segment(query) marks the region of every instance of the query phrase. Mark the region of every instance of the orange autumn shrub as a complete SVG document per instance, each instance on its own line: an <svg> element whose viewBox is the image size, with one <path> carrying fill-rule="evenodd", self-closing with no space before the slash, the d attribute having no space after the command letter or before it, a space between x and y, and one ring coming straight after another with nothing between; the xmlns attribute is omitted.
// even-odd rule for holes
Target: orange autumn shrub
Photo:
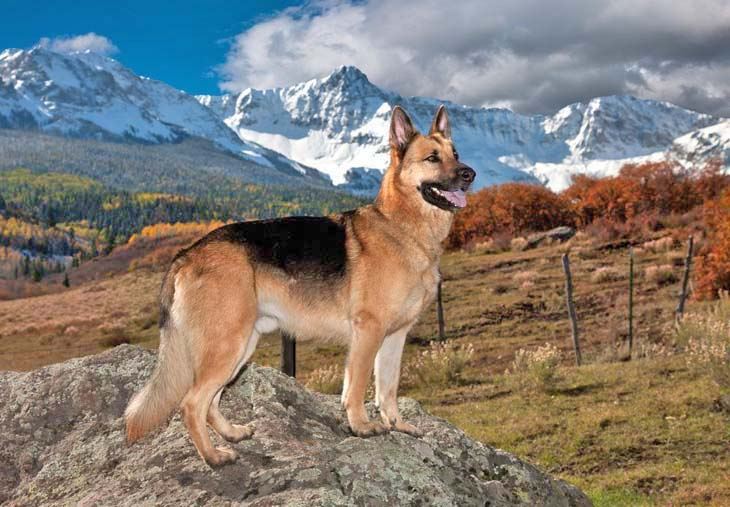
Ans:
<svg viewBox="0 0 730 507"><path fill-rule="evenodd" d="M730 290L730 188L726 188L720 197L706 204L704 210L704 220L708 240L707 245L700 253L697 260L696 297L702 299L709 299L717 297L719 290Z"/></svg>
<svg viewBox="0 0 730 507"><path fill-rule="evenodd" d="M539 185L512 183L483 189L469 196L469 206L458 214L447 242L448 248L461 248L499 237L511 238L516 234L544 230L560 225L576 225L601 242L621 238L639 238L650 237L654 231L669 227L682 229L681 235L687 236L689 227L697 223L698 213L704 203L718 197L725 188L730 188L730 175L723 173L723 164L719 161L711 161L703 170L693 173L670 161L625 165L616 177L598 178L585 175L574 175L571 186L558 195Z"/></svg>
<svg viewBox="0 0 730 507"><path fill-rule="evenodd" d="M573 215L566 202L559 196L543 186L531 184L515 183L509 183L485 188L469 196L469 205L457 215L446 245L451 248L458 248L491 238L497 234L520 234L525 232L545 230L562 225L574 225Z"/></svg>

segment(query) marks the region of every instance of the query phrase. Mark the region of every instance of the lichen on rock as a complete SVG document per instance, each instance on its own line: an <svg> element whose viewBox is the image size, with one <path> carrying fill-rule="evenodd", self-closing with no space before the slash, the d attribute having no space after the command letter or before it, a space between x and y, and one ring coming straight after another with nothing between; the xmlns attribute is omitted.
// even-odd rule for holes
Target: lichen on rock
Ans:
<svg viewBox="0 0 730 507"><path fill-rule="evenodd" d="M53 365L28 373L2 372L0 381L0 502L12 505L250 505L254 506L283 505L535 505L576 506L591 505L586 496L565 482L551 478L509 454L470 439L459 429L426 413L415 400L403 398L398 402L403 416L425 432L421 439L397 432L368 439L353 437L337 397L313 393L274 369L250 365L224 393L220 408L231 421L250 423L256 428L253 438L234 445L240 457L235 463L213 471L197 455L178 414L171 418L170 424L130 447L124 441L123 411L131 395L142 386L154 367L155 354L134 346L123 345L101 354Z"/></svg>

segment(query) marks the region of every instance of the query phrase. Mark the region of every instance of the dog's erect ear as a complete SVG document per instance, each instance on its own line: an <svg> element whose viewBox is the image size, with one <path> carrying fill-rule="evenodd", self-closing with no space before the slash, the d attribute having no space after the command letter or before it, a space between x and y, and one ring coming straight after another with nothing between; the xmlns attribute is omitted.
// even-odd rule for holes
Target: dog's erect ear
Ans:
<svg viewBox="0 0 730 507"><path fill-rule="evenodd" d="M391 146L397 149L400 154L403 154L408 144L417 132L405 110L399 106L394 106L392 113L390 129L390 142Z"/></svg>
<svg viewBox="0 0 730 507"><path fill-rule="evenodd" d="M452 138L451 137L451 129L450 125L447 111L444 105L440 105L435 115L430 129L429 134L439 133L448 139Z"/></svg>

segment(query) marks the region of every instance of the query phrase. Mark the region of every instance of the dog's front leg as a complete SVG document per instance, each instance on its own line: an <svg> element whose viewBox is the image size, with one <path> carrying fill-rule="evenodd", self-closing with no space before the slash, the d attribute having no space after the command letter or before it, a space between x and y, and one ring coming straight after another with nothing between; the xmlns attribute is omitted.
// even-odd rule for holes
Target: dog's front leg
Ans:
<svg viewBox="0 0 730 507"><path fill-rule="evenodd" d="M399 414L397 402L397 396L401 367L402 355L407 333L410 328L410 325L386 337L376 357L375 362L376 401L379 407L381 416L385 424L392 430L403 432L419 437L422 433L414 426L402 420Z"/></svg>
<svg viewBox="0 0 730 507"><path fill-rule="evenodd" d="M346 401L348 387L349 389L350 378L349 361L347 361L345 366L343 378L343 383L341 395L341 404L344 409Z"/></svg>
<svg viewBox="0 0 730 507"><path fill-rule="evenodd" d="M381 434L387 431L387 427L382 423L369 421L364 404L365 393L372 374L374 360L383 339L383 327L372 314L360 311L353 320L353 336L346 367L348 373L346 390L344 394L344 404L351 429L356 436L365 437Z"/></svg>

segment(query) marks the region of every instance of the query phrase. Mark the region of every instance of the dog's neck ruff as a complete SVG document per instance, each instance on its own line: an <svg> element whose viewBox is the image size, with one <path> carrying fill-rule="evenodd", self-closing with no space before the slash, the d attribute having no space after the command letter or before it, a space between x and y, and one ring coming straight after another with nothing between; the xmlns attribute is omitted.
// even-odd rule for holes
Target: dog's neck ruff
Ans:
<svg viewBox="0 0 730 507"><path fill-rule="evenodd" d="M389 169L384 176L382 185L374 204L375 208L400 232L410 237L431 257L438 258L443 250L442 243L448 235L453 221L453 212L443 210L424 201L417 189L410 191L397 182L393 170Z"/></svg>

